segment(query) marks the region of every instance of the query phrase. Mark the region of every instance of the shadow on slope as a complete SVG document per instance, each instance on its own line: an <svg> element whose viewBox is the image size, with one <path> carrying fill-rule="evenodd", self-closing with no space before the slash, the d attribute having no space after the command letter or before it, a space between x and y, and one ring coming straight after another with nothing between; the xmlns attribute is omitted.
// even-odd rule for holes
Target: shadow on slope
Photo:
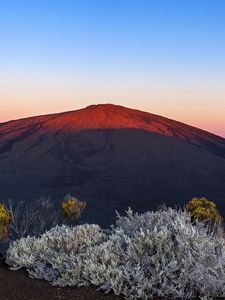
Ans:
<svg viewBox="0 0 225 300"><path fill-rule="evenodd" d="M50 130L45 132L35 129L34 133L17 140L9 150L0 156L0 196L30 201L35 198L42 196L52 196L58 203L66 193L70 193L87 202L87 206L83 221L98 223L105 227L115 220L115 210L122 212L130 206L136 211L153 210L164 203L171 206L184 204L193 197L204 196L217 202L220 210L225 214L225 206L222 201L225 197L225 151L222 142L220 147L218 141L206 144L200 140L198 145L172 137L142 129L131 128L117 129L100 129L76 131Z"/></svg>

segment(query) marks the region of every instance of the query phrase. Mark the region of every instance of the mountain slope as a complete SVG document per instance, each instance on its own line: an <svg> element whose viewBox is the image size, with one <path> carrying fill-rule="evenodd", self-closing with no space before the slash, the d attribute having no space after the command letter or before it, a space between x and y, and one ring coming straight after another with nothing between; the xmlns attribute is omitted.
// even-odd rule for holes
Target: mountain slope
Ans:
<svg viewBox="0 0 225 300"><path fill-rule="evenodd" d="M35 197L52 195L58 202L62 196L69 192L75 194L83 200L87 201L86 219L90 222L98 222L104 225L112 222L115 214L114 209L122 211L129 206L140 211L154 208L163 203L170 205L177 204L183 204L193 196L204 196L217 200L220 207L225 213L225 206L223 202L225 198L225 139L196 128L159 116L110 104L95 105L76 111L23 119L0 124L0 196L22 199L29 201Z"/></svg>

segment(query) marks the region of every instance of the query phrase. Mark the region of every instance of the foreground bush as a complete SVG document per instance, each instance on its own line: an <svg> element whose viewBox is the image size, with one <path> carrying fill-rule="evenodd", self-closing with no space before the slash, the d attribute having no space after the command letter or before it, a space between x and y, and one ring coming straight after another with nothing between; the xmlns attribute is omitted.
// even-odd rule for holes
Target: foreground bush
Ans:
<svg viewBox="0 0 225 300"><path fill-rule="evenodd" d="M147 212L143 214L134 214L130 209L125 216L118 216L117 224L106 233L101 230L98 225L81 225L73 227L64 226L53 228L39 238L29 237L14 242L10 247L7 253L7 262L13 270L24 267L28 268L30 276L37 278L43 278L55 285L64 286L68 285L75 286L94 284L107 292L112 291L117 294L122 294L131 299L148 299L154 296L176 298L192 298L197 297L208 298L222 296L225 292L225 242L223 238L209 232L202 223L192 224L190 215L185 211L177 211L169 208L155 212Z"/></svg>

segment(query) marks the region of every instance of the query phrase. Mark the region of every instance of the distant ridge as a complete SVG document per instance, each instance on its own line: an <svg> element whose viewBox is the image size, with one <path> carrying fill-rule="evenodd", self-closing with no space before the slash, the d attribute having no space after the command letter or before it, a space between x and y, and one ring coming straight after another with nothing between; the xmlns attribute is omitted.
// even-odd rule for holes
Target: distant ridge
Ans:
<svg viewBox="0 0 225 300"><path fill-rule="evenodd" d="M0 123L0 197L12 197L29 201L35 197L52 195L57 201L66 193L70 192L87 201L88 205L86 216L87 220L107 224L113 221L114 209L123 210L130 206L140 210L155 208L164 202L171 205L176 204L182 204L193 196L207 196L214 199L218 199L219 205L225 211L224 201L225 197L225 139L216 135L189 125L156 115L112 104L100 104L73 111L32 117ZM102 205L106 207L103 215L99 209Z"/></svg>

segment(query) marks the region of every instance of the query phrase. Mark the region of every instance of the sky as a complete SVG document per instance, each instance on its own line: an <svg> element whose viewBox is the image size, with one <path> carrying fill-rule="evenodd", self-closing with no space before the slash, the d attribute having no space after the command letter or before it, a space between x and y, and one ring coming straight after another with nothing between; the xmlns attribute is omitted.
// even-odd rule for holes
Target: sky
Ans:
<svg viewBox="0 0 225 300"><path fill-rule="evenodd" d="M0 0L0 122L30 116L78 109L91 104L104 103L113 103L150 112L161 115L193 125L225 137L225 0L219 0L31 0Z"/></svg>

